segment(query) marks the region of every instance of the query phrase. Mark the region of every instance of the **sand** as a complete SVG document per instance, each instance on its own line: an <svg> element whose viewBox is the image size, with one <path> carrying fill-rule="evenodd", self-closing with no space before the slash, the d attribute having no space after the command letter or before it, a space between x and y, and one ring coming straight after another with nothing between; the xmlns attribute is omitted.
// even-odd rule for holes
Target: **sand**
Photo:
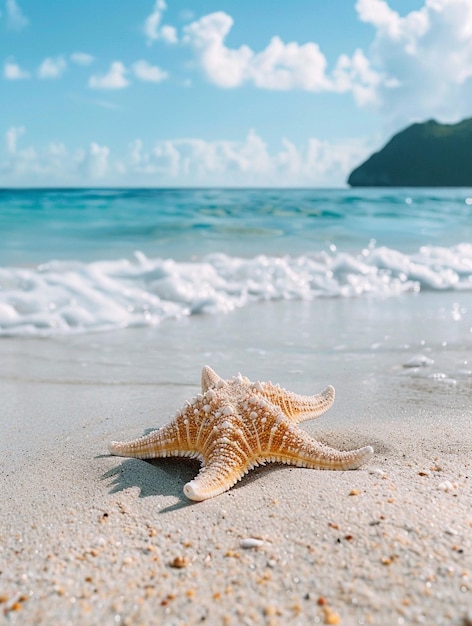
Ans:
<svg viewBox="0 0 472 626"><path fill-rule="evenodd" d="M5 339L1 341L0 386L2 400L0 454L0 623L24 625L173 624L379 624L472 625L472 434L470 404L472 377L467 360L471 347L469 311L472 297L452 295L424 294L387 301L329 301L259 305L221 316L207 316L166 323L157 328L52 339ZM166 422L179 406L197 392L201 366L208 363L226 378L240 371L253 379L270 379L300 393L317 392L330 382L337 388L336 404L326 415L302 426L316 438L344 450L372 443L377 454L369 464L353 472L326 472L271 465L253 471L231 491L203 503L189 503L181 490L199 469L197 464L176 459L147 462L108 456L107 441L135 437Z"/></svg>

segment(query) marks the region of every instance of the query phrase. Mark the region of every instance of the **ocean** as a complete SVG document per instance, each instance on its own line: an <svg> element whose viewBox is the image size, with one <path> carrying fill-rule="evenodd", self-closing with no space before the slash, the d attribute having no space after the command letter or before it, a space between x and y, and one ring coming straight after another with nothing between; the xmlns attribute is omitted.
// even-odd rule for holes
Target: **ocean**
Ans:
<svg viewBox="0 0 472 626"><path fill-rule="evenodd" d="M188 317L200 314L217 316L258 302L336 300L406 299L432 292L461 293L472 290L472 189L357 189L353 190L205 189L147 190L125 189L0 190L0 335L42 337L157 326L167 319Z"/></svg>

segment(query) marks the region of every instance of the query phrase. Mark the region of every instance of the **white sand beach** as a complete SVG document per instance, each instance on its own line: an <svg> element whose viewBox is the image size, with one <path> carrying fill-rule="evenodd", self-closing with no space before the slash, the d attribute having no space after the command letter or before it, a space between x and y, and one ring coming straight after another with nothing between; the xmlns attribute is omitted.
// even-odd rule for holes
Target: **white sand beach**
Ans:
<svg viewBox="0 0 472 626"><path fill-rule="evenodd" d="M7 338L1 339L0 385L2 401L2 431L0 449L0 624L82 625L304 624L466 626L472 623L472 429L471 294L433 293L386 300L324 300L253 305L229 314L164 322L157 328L49 339ZM178 407L199 390L200 369L207 363L226 379L240 371L253 380L271 380L299 393L310 394L332 383L337 393L335 405L320 419L301 425L314 437L342 450L372 444L376 456L359 470L344 472L319 471L271 465L254 470L230 491L200 504L187 501L181 489L199 470L196 463L174 458L149 462L108 456L108 441L132 439L167 422Z"/></svg>

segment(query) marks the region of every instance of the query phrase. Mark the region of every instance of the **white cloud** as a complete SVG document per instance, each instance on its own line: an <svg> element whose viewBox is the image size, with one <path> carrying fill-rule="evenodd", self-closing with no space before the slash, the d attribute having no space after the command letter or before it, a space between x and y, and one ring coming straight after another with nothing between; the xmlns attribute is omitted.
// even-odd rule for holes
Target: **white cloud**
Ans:
<svg viewBox="0 0 472 626"><path fill-rule="evenodd" d="M156 0L152 12L146 19L144 23L144 32L146 36L148 45L152 45L156 40L161 39L170 44L174 44L178 42L177 32L175 27L167 25L161 26L162 18L163 14L167 8L167 6L164 0Z"/></svg>
<svg viewBox="0 0 472 626"><path fill-rule="evenodd" d="M414 44L416 39L422 36L427 32L428 26L428 17L426 8L428 4L431 5L437 0L426 0L425 6L419 10L412 11L403 18L395 11L391 9L385 0L357 0L355 7L361 21L372 24L377 30L379 34L382 34L393 40L401 42L410 52L414 52L415 48Z"/></svg>
<svg viewBox="0 0 472 626"><path fill-rule="evenodd" d="M228 88L240 86L248 77L248 67L254 55L251 49L247 46L242 46L236 50L231 50L224 45L224 41L233 24L233 19L224 12L217 12L208 15L184 27L184 42L190 44L194 49L199 57L200 63L209 80L219 86Z"/></svg>
<svg viewBox="0 0 472 626"><path fill-rule="evenodd" d="M58 157L62 158L67 156L68 152L64 144L60 143L52 142L49 145L48 149L51 156Z"/></svg>
<svg viewBox="0 0 472 626"><path fill-rule="evenodd" d="M165 25L161 27L159 33L159 37L164 41L169 44L174 44L178 43L177 31L175 27L169 25Z"/></svg>
<svg viewBox="0 0 472 626"><path fill-rule="evenodd" d="M472 0L424 0L423 6L402 16L390 7L388 0L357 0L355 5L359 19L373 27L374 36L371 47L357 50L352 54L341 53L330 68L326 57L315 42L285 42L278 36L273 37L265 48L257 51L245 44L231 48L226 42L233 25L233 17L222 11L208 14L183 27L183 41L192 48L197 62L208 80L220 88L236 88L249 83L258 88L273 90L302 90L314 92L350 93L359 107L372 107L383 115L390 127L397 127L413 120L434 117L450 122L471 114L470 105L472 98Z"/></svg>
<svg viewBox="0 0 472 626"><path fill-rule="evenodd" d="M372 146L359 141L332 143L311 138L303 145L296 145L287 139L283 139L278 149L270 150L264 140L252 129L242 141L208 141L198 138L166 139L146 147L142 140L138 139L131 143L126 153L113 157L107 146L95 141L86 148L71 151L61 143L51 143L45 148L28 147L19 149L17 139L25 133L24 127L11 127L6 134L7 158L0 166L3 184L26 186L37 185L41 186L68 185L86 186L95 184L114 185L253 186L342 186L350 169L367 155Z"/></svg>
<svg viewBox="0 0 472 626"><path fill-rule="evenodd" d="M63 144L51 143L44 150L39 150L32 146L20 149L18 142L19 137L25 134L25 127L12 127L5 133L5 138L7 150L7 160L0 164L0 171L3 179L13 185L30 186L37 184L50 185L72 182L69 177L68 166L70 156Z"/></svg>
<svg viewBox="0 0 472 626"><path fill-rule="evenodd" d="M376 28L384 30L394 36L399 33L400 18L398 14L389 7L385 0L358 0L356 4L356 9L361 20L361 21L373 24Z"/></svg>
<svg viewBox="0 0 472 626"><path fill-rule="evenodd" d="M175 178L179 175L181 158L181 154L173 141L165 141L159 142L151 152L149 172L152 173L154 167L156 172L165 177Z"/></svg>
<svg viewBox="0 0 472 626"><path fill-rule="evenodd" d="M7 157L0 165L0 173L4 182L16 186L89 186L108 179L109 184L119 184L119 163L110 164L110 151L108 147L92 141L87 148L71 151L61 142L52 142L43 148L28 146L24 148L18 148L18 138L25 134L25 127L11 127L5 134Z"/></svg>
<svg viewBox="0 0 472 626"><path fill-rule="evenodd" d="M163 11L165 11L166 7L166 3L162 0L156 0L152 13L146 18L144 25L144 31L149 44L158 39L158 31L162 16Z"/></svg>
<svg viewBox="0 0 472 626"><path fill-rule="evenodd" d="M325 91L334 89L326 75L327 62L316 43L307 43L300 46L296 43L285 44L279 37L273 37L265 50L253 57L250 70L255 86L268 89L288 90L298 88L310 91Z"/></svg>
<svg viewBox="0 0 472 626"><path fill-rule="evenodd" d="M381 111L393 126L398 126L415 119L437 117L446 121L452 121L469 114L472 94L472 4L469 0L426 0L421 8L402 17L383 0L357 0L356 9L361 20L372 25L375 30L375 37L368 54L372 68L384 78L376 86L376 98Z"/></svg>
<svg viewBox="0 0 472 626"><path fill-rule="evenodd" d="M104 178L108 172L109 168L108 160L111 152L107 146L100 146L97 142L92 142L87 150L80 155L78 159L79 165L79 170L89 179L95 180Z"/></svg>
<svg viewBox="0 0 472 626"><path fill-rule="evenodd" d="M139 139L135 139L129 146L129 154L132 163L137 165L141 163L142 158L142 154L143 142Z"/></svg>
<svg viewBox="0 0 472 626"><path fill-rule="evenodd" d="M16 153L18 138L25 133L25 129L23 126L17 127L13 126L6 133L5 139L6 143L6 149L8 154L12 155Z"/></svg>
<svg viewBox="0 0 472 626"><path fill-rule="evenodd" d="M24 15L16 0L6 0L7 24L10 29L20 31L28 25L29 21Z"/></svg>
<svg viewBox="0 0 472 626"><path fill-rule="evenodd" d="M103 75L94 75L89 78L89 87L96 89L102 89L106 90L121 89L127 87L129 83L125 76L127 71L123 63L119 61L115 61L111 65L107 74Z"/></svg>
<svg viewBox="0 0 472 626"><path fill-rule="evenodd" d="M93 63L95 59L93 58L95 57L90 54L81 52L78 52L71 54L70 59L76 64L82 66L87 66Z"/></svg>
<svg viewBox="0 0 472 626"><path fill-rule="evenodd" d="M381 74L373 70L370 62L361 49L355 51L352 57L345 55L341 55L333 72L333 78L339 92L352 92L354 99L359 106L378 105L378 87L386 80Z"/></svg>
<svg viewBox="0 0 472 626"><path fill-rule="evenodd" d="M133 70L137 78L143 81L158 83L163 81L168 77L168 73L163 70L157 66L151 66L148 62L144 60L140 60L133 64Z"/></svg>
<svg viewBox="0 0 472 626"><path fill-rule="evenodd" d="M312 138L303 146L298 146L286 139L282 140L280 150L270 153L267 144L252 129L244 140L238 142L225 140L209 141L193 138L158 141L150 151L145 149L142 140L137 140L130 145L127 166L128 175L132 174L135 180L153 180L160 184L244 186L293 186L297 185L330 186L344 185L349 170L368 154L370 146L360 141L351 141L332 143Z"/></svg>
<svg viewBox="0 0 472 626"><path fill-rule="evenodd" d="M65 60L62 56L59 56L55 58L47 57L41 64L38 69L38 77L42 79L52 79L59 78L63 74L67 67L67 64Z"/></svg>
<svg viewBox="0 0 472 626"><path fill-rule="evenodd" d="M358 51L351 59L346 55L341 56L333 72L327 73L327 60L316 43L310 42L301 45L295 42L285 43L277 36L273 37L267 47L257 54L245 44L235 49L227 48L225 40L233 25L233 18L222 11L207 15L184 27L184 42L192 47L204 72L209 80L220 87L229 88L239 87L245 82L252 82L256 87L273 90L289 90L298 89L314 92L339 92L352 91L357 99L366 101L374 98L371 94L380 77L370 66L369 60Z"/></svg>
<svg viewBox="0 0 472 626"><path fill-rule="evenodd" d="M30 73L24 70L13 60L5 61L4 68L4 78L11 80L17 80L26 79L30 77Z"/></svg>

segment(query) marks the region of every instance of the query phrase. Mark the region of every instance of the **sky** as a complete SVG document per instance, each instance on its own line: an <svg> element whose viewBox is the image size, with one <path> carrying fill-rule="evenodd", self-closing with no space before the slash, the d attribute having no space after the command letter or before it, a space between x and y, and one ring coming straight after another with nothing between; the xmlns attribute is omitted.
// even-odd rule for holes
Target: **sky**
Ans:
<svg viewBox="0 0 472 626"><path fill-rule="evenodd" d="M267 187L344 187L350 171L407 124L433 118L449 124L472 115L472 0L166 0L0 0L0 187L106 186L111 187Z"/></svg>

